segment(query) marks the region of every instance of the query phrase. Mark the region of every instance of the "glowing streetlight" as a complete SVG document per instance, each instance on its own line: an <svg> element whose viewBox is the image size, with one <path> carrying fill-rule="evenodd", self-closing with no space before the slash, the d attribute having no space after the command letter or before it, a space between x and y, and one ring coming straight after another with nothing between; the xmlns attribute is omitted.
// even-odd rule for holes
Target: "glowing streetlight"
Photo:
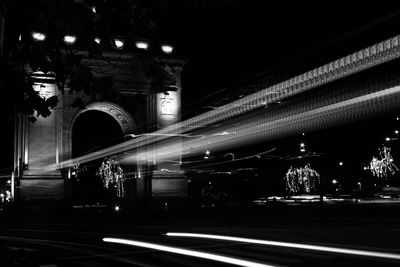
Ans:
<svg viewBox="0 0 400 267"><path fill-rule="evenodd" d="M165 44L161 46L161 50L165 53L167 54L171 54L173 51L173 47L170 45Z"/></svg>
<svg viewBox="0 0 400 267"><path fill-rule="evenodd" d="M335 180L334 178L332 181L333 184L336 184L337 182L336 178Z"/></svg>
<svg viewBox="0 0 400 267"><path fill-rule="evenodd" d="M304 143L300 143L300 150L301 152L305 152L306 151L305 148L305 144Z"/></svg>
<svg viewBox="0 0 400 267"><path fill-rule="evenodd" d="M147 50L149 47L149 43L144 41L136 41L135 44L136 48L141 49Z"/></svg>
<svg viewBox="0 0 400 267"><path fill-rule="evenodd" d="M339 166L343 166L343 162L339 162Z"/></svg>
<svg viewBox="0 0 400 267"><path fill-rule="evenodd" d="M124 43L123 41L119 39L115 39L114 42L115 47L118 49L122 49L123 45L124 47Z"/></svg>
<svg viewBox="0 0 400 267"><path fill-rule="evenodd" d="M32 38L37 41L44 41L46 38L45 34L37 32L33 32L32 34Z"/></svg>
<svg viewBox="0 0 400 267"><path fill-rule="evenodd" d="M75 43L76 41L76 36L70 35L68 35L64 37L64 42L67 44L71 45Z"/></svg>
<svg viewBox="0 0 400 267"><path fill-rule="evenodd" d="M101 39L97 37L93 40L98 44L100 44L101 40Z"/></svg>
<svg viewBox="0 0 400 267"><path fill-rule="evenodd" d="M385 140L386 141L390 141L391 140L390 137L386 137Z"/></svg>

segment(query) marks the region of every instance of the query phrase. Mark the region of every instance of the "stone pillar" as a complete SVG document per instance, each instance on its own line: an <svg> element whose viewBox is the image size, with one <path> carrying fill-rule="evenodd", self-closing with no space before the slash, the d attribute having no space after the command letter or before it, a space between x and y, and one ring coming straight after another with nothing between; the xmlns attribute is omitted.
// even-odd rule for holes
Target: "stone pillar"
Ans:
<svg viewBox="0 0 400 267"><path fill-rule="evenodd" d="M52 112L50 116L46 118L39 116L35 122L30 122L26 116L19 114L17 117L16 129L15 162L18 179L17 201L43 201L62 200L64 196L64 180L59 170L46 168L48 166L59 162L62 146L62 110L60 106L62 102L59 98L59 104ZM56 95L61 96L54 82L54 77L42 76L38 82L35 82L34 89L38 91L41 96L47 98Z"/></svg>
<svg viewBox="0 0 400 267"><path fill-rule="evenodd" d="M182 197L187 195L187 181L186 177L181 169L180 163L181 159L181 154L177 154L168 161L159 161L155 160L152 179L152 196L156 198L171 197ZM154 94L153 103L154 108L153 111L156 114L153 114L154 121L157 126L156 130L161 129L174 124L180 122L181 118L181 76L182 64L167 64L168 72L173 73L176 79L176 84L172 87L166 89L166 91ZM181 146L181 137L173 137L176 142L176 146ZM156 144L153 148L156 149L163 144Z"/></svg>

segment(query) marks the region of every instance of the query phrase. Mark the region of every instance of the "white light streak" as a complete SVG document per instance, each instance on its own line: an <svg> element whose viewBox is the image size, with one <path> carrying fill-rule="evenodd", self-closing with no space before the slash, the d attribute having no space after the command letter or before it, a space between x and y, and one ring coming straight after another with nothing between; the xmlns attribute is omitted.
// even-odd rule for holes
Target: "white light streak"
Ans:
<svg viewBox="0 0 400 267"><path fill-rule="evenodd" d="M165 234L168 236L179 237L187 237L200 238L221 240L247 243L254 244L273 246L293 248L299 249L312 250L326 252L345 254L362 256L383 258L390 259L400 260L400 254L396 254L390 253L380 252L361 250L341 248L324 246L285 242L273 241L256 239L242 238L229 236L215 235L204 234L188 233L178 233L170 232Z"/></svg>
<svg viewBox="0 0 400 267"><path fill-rule="evenodd" d="M210 112L170 126L153 133L154 136L144 136L77 158L62 162L58 165L48 165L48 170L72 166L78 163L82 163L146 146L153 143L158 142L156 149L139 152L133 152L124 156L124 160L134 162L138 160L154 159L153 154L163 156L157 156L156 160L166 160L187 153L204 153L204 147L208 145L212 150L229 148L238 144L242 145L246 143L265 141L283 137L288 135L335 126L347 119L350 113L354 117L365 118L398 106L400 99L400 86L394 87L312 109L314 105L310 103L307 111L307 106L290 111L291 115L279 114L269 116L259 117L239 123L232 123L216 129L215 133L227 132L235 134L213 136L211 130L207 129L208 133L205 138L190 139L178 141L167 138L171 135L182 134L191 125L203 125L208 123L207 118ZM223 112L212 114L212 120L226 119ZM217 110L228 110L230 105L227 105ZM181 141L183 145L176 145Z"/></svg>
<svg viewBox="0 0 400 267"><path fill-rule="evenodd" d="M117 238L103 238L103 241L106 242L122 244L140 247L152 249L167 252L183 255L195 257L204 259L226 263L235 265L251 267L269 267L273 265L263 264L245 260L243 260L231 257L223 256L215 254L208 253L192 250L184 249L168 246L151 243L137 241Z"/></svg>

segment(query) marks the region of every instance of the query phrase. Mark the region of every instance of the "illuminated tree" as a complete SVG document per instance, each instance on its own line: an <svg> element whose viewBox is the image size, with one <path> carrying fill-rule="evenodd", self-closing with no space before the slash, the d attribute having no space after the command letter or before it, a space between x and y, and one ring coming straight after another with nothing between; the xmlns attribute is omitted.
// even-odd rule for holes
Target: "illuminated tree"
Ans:
<svg viewBox="0 0 400 267"><path fill-rule="evenodd" d="M123 197L125 192L124 188L124 184L125 178L123 170L119 164L118 163L115 156L111 156L113 157L106 157L103 161L97 173L97 177L98 176L102 179L103 185L106 189L111 189L115 188L117 193L117 197Z"/></svg>
<svg viewBox="0 0 400 267"><path fill-rule="evenodd" d="M308 193L315 193L317 189L319 182L320 176L317 171L311 168L309 163L303 167L295 168L291 166L287 172L285 177L286 185L286 190L288 194L293 195L291 194Z"/></svg>
<svg viewBox="0 0 400 267"><path fill-rule="evenodd" d="M391 150L389 147L383 146L383 147L379 149L379 153L378 157L373 157L370 163L369 169L370 169L373 175L379 178L383 178L387 179L388 175L393 175L400 170L398 168L395 164L393 158L391 154Z"/></svg>

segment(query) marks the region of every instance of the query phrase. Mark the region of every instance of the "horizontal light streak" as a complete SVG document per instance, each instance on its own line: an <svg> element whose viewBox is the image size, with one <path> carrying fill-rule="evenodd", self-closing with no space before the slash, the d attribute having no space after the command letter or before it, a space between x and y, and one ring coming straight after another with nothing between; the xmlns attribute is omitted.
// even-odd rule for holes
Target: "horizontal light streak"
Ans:
<svg viewBox="0 0 400 267"><path fill-rule="evenodd" d="M184 154L190 153L194 154L199 153L203 153L207 149L222 149L243 144L258 141L264 141L292 134L334 126L339 124L353 116L358 119L377 114L392 106L398 105L400 101L400 86L346 100L314 109L300 112L306 108L302 107L297 110L291 111L293 115L285 117L280 114L273 116L265 116L255 119L246 121L238 125L229 125L222 129L217 129L220 131L234 132L234 134L219 136L203 134L209 137L191 140L186 140L179 142L171 140L163 143L157 144L154 150L146 151L139 153L132 153L123 159L130 161L143 160L155 157L156 160L163 160L172 158Z"/></svg>
<svg viewBox="0 0 400 267"><path fill-rule="evenodd" d="M187 237L208 239L228 241L248 243L253 244L273 246L292 248L310 250L343 254L383 258L390 259L400 260L400 254L397 254L380 252L361 250L340 248L334 247L315 245L311 245L296 243L274 241L257 239L243 238L228 236L205 234L187 233L169 232L165 235L173 237Z"/></svg>
<svg viewBox="0 0 400 267"><path fill-rule="evenodd" d="M314 109L308 110L313 103L306 105L273 115L266 114L260 118L256 117L239 123L234 123L220 127L214 130L198 131L191 135L180 133L168 133L168 128L163 134L162 130L133 139L122 143L84 156L61 162L60 164L48 166L49 171L56 168L72 167L78 163L87 162L110 155L120 154L129 151L126 155L121 155L120 159L139 160L161 160L170 159L183 154L204 152L205 149L211 147L220 149L235 145L239 142L243 145L246 142L263 141L274 138L305 131L326 128L337 124L343 121L344 116L357 116L360 118L364 118L372 114L377 114L389 108L395 104L399 104L400 90L398 86L346 100ZM189 140L173 140L173 136L182 137L199 137ZM172 126L181 129L185 122ZM151 150L145 146L156 143ZM133 150L141 148L139 152ZM287 113L294 114L288 116ZM225 132L230 134L220 134Z"/></svg>
<svg viewBox="0 0 400 267"><path fill-rule="evenodd" d="M131 240L126 239L114 238L103 238L103 242L115 243L134 246L152 249L160 251L173 253L188 256L226 263L236 265L250 267L270 267L274 265L263 264L245 260L214 254L179 248L168 246L151 243Z"/></svg>

